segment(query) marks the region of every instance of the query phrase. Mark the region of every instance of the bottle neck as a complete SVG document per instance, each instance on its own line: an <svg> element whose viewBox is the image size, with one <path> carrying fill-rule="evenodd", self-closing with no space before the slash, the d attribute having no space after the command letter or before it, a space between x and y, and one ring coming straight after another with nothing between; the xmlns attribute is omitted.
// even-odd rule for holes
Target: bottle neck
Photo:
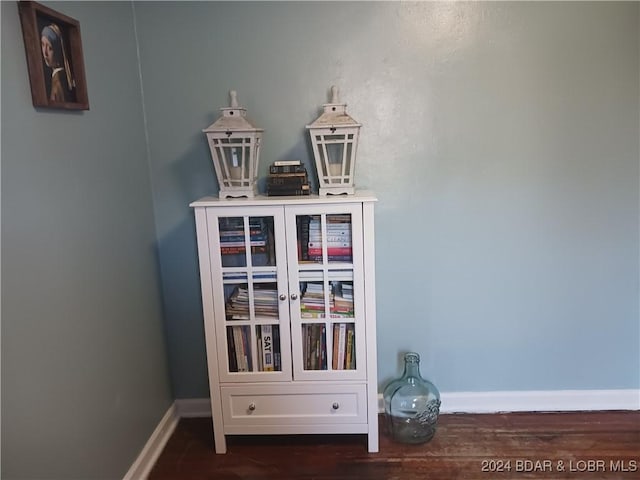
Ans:
<svg viewBox="0 0 640 480"><path fill-rule="evenodd" d="M405 365L403 377L410 377L421 378L419 368L419 362L407 361L406 360Z"/></svg>

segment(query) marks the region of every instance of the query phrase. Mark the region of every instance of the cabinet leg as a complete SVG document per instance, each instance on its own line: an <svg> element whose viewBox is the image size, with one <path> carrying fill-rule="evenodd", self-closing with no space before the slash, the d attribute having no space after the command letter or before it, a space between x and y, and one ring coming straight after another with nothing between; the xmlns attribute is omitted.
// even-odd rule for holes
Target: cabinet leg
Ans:
<svg viewBox="0 0 640 480"><path fill-rule="evenodd" d="M379 451L379 447L377 435L375 437L371 434L369 434L368 437L368 452L371 453L376 453Z"/></svg>
<svg viewBox="0 0 640 480"><path fill-rule="evenodd" d="M221 433L219 434L214 431L214 436L215 450L216 454L225 454L227 450L226 449L226 442L225 435Z"/></svg>
<svg viewBox="0 0 640 480"><path fill-rule="evenodd" d="M378 416L376 411L376 415L370 415L369 419L368 440L368 453L377 453L379 450L379 431Z"/></svg>

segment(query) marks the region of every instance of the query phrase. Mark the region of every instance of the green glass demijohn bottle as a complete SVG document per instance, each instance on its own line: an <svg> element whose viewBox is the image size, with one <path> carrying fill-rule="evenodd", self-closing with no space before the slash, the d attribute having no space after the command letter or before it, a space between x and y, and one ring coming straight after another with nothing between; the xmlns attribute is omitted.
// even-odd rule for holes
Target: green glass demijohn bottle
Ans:
<svg viewBox="0 0 640 480"><path fill-rule="evenodd" d="M383 393L385 408L385 414L388 430L392 438L400 442L417 444L430 441L435 435L441 402L438 389L430 382L422 378L419 371L420 355L414 352L409 352L404 355L405 366L402 377L393 381L385 388Z"/></svg>

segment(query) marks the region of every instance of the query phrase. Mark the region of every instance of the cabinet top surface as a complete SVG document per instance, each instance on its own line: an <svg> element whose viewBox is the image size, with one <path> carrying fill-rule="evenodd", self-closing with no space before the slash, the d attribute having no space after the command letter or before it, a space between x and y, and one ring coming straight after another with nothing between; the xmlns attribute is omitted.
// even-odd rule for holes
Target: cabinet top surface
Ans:
<svg viewBox="0 0 640 480"><path fill-rule="evenodd" d="M330 195L320 196L317 194L313 194L306 196L272 196L258 195L253 198L220 198L213 196L207 196L191 203L190 207L235 206L279 205L316 204L334 204L359 202L374 202L378 200L371 191L360 190L351 195Z"/></svg>

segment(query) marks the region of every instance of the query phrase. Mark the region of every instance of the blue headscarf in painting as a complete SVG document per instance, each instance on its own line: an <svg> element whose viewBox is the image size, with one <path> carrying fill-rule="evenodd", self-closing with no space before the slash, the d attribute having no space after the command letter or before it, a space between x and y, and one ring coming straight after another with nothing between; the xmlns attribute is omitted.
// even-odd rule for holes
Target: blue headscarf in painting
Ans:
<svg viewBox="0 0 640 480"><path fill-rule="evenodd" d="M72 90L75 85L70 68L65 49L60 29L57 24L51 24L46 26L42 29L41 36L47 39L51 44L58 60L63 64L67 78L68 89Z"/></svg>
<svg viewBox="0 0 640 480"><path fill-rule="evenodd" d="M55 25L50 25L52 26L45 26L42 31L41 36L47 38L50 42L54 47L57 43L58 46L60 42L60 37L52 27L55 27Z"/></svg>

